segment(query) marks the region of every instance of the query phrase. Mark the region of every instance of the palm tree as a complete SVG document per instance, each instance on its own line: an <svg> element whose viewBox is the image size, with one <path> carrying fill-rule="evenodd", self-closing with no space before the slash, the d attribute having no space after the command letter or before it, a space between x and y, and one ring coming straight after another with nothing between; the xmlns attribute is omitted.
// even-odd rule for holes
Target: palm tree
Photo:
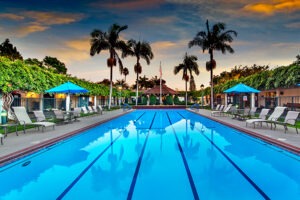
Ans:
<svg viewBox="0 0 300 200"><path fill-rule="evenodd" d="M185 97L186 107L187 105L187 83L189 80L189 76L190 74L191 79L194 80L193 77L192 73L195 72L196 75L199 75L199 67L196 61L197 61L197 57L193 55L187 55L187 53L186 53L183 60L183 63L179 64L179 65L174 67L174 73L175 75L179 73L182 69L183 73L182 76L182 80L186 81L185 82ZM188 71L189 73L189 75L188 76Z"/></svg>
<svg viewBox="0 0 300 200"><path fill-rule="evenodd" d="M125 77L125 83L126 81L126 77L129 73L128 67L127 69L126 67L124 68L123 69L122 73Z"/></svg>
<svg viewBox="0 0 300 200"><path fill-rule="evenodd" d="M136 78L136 104L137 106L138 98L138 87L139 75L142 71L142 67L140 63L140 60L141 58L145 60L148 66L150 64L150 60L154 57L151 47L149 43L144 41L145 42L136 41L132 39L127 43L130 48L130 51L126 52L124 52L123 56L127 56L128 55L134 56L137 58L137 62L134 67L134 70L137 75Z"/></svg>
<svg viewBox="0 0 300 200"><path fill-rule="evenodd" d="M188 45L190 49L193 46L197 46L201 47L203 51L208 50L208 51L210 55L210 61L206 63L206 71L210 71L211 79L211 107L213 110L213 70L216 66L216 62L213 57L213 50L220 51L224 54L228 51L230 53L234 53L234 52L233 48L227 43L231 43L233 40L232 34L237 37L237 32L233 30L231 30L225 31L226 27L227 26L223 23L218 23L214 24L212 28L210 30L209 24L207 19L206 26L206 33L205 31L201 31L197 33L193 40L190 41Z"/></svg>
<svg viewBox="0 0 300 200"><path fill-rule="evenodd" d="M93 56L97 53L98 54L103 50L108 50L110 55L110 56L107 60L107 66L110 67L110 87L109 102L108 109L110 109L111 105L112 91L112 87L113 81L112 83L113 75L113 66L116 66L117 61L119 65L120 74L121 72L122 74L123 66L122 62L117 52L119 49L122 53L128 50L127 43L119 39L119 33L129 27L127 25L121 26L117 24L113 24L109 29L108 32L104 32L100 30L95 29L90 35L91 35L91 41L90 39L91 46L90 51L90 55Z"/></svg>

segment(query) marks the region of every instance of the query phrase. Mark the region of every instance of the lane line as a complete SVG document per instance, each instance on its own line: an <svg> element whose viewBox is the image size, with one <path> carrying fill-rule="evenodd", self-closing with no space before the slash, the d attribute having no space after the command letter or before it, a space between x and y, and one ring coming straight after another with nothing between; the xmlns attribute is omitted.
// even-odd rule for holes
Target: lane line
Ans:
<svg viewBox="0 0 300 200"><path fill-rule="evenodd" d="M142 161L142 160L146 146L148 139L148 135L149 137L150 130L152 126L157 113L155 112L154 116L153 117L152 121L150 125L148 133L147 133L145 141L139 158L136 168L132 181L130 187L127 198L127 200L131 200L133 195L134 190L137 179L137 178L139 171Z"/></svg>
<svg viewBox="0 0 300 200"><path fill-rule="evenodd" d="M56 199L59 200L63 198L73 187L82 177L93 165L111 146L119 139L122 134L120 134L103 150L85 169L84 169L73 181ZM141 114L138 118L139 120L145 113L145 112Z"/></svg>
<svg viewBox="0 0 300 200"><path fill-rule="evenodd" d="M69 186L57 197L57 200L59 200L63 198L73 187L81 178L92 166L106 151L110 148L113 144L122 134L120 134L110 143L111 144L107 146L93 161L79 174Z"/></svg>
<svg viewBox="0 0 300 200"><path fill-rule="evenodd" d="M231 160L229 156L225 153L211 140L205 135L204 134L199 128L195 127L195 123L190 123L193 124L196 130L208 140L223 156L235 167L238 171L253 187L262 195L264 199L270 199L266 193L257 185L256 184L240 167L232 160ZM187 120L184 116L179 113L178 113L183 119Z"/></svg>
<svg viewBox="0 0 300 200"><path fill-rule="evenodd" d="M198 194L197 191L194 181L189 168L187 161L182 148L178 138L175 130L173 126L170 118L168 113L166 113L167 115L167 117L171 126L176 139L179 150L185 167L188 177L190 184L194 197L195 200L199 200L200 199Z"/></svg>

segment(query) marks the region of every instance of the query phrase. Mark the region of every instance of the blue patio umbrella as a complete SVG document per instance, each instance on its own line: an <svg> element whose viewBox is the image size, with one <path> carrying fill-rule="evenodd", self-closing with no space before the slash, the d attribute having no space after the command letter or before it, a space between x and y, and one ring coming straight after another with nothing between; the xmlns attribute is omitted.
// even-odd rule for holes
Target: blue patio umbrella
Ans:
<svg viewBox="0 0 300 200"><path fill-rule="evenodd" d="M240 83L224 91L224 93L259 93L260 91L244 84L242 83Z"/></svg>
<svg viewBox="0 0 300 200"><path fill-rule="evenodd" d="M68 82L65 83L50 89L45 91L47 93L66 93L70 94L83 93L87 93L88 91L88 90L79 86L68 81Z"/></svg>
<svg viewBox="0 0 300 200"><path fill-rule="evenodd" d="M67 94L66 103L66 111L69 111L70 109L70 94L87 93L88 91L88 90L77 85L69 81L65 83L50 89L49 89L44 92L49 93L65 93Z"/></svg>
<svg viewBox="0 0 300 200"><path fill-rule="evenodd" d="M231 93L235 94L248 93L259 93L260 91L244 84L242 83L240 83L224 91L224 93ZM252 104L251 107L255 106L254 105L254 103L252 100Z"/></svg>

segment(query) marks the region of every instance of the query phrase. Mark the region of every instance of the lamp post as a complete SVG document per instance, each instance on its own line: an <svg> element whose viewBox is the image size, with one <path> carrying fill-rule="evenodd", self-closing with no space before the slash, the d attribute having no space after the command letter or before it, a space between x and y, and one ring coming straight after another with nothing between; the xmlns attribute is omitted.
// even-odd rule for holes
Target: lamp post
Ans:
<svg viewBox="0 0 300 200"><path fill-rule="evenodd" d="M204 85L202 84L200 85L201 91L201 100L202 110L203 108L203 93Z"/></svg>

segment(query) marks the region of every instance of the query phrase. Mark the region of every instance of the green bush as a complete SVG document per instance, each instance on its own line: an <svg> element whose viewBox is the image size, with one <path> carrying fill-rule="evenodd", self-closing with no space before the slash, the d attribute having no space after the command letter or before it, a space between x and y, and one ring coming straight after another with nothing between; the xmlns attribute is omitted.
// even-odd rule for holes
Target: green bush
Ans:
<svg viewBox="0 0 300 200"><path fill-rule="evenodd" d="M168 105L173 105L173 97L169 95L167 96L166 97L165 104Z"/></svg>
<svg viewBox="0 0 300 200"><path fill-rule="evenodd" d="M156 105L156 100L157 102L156 97L155 95L151 95L150 98L150 105Z"/></svg>

